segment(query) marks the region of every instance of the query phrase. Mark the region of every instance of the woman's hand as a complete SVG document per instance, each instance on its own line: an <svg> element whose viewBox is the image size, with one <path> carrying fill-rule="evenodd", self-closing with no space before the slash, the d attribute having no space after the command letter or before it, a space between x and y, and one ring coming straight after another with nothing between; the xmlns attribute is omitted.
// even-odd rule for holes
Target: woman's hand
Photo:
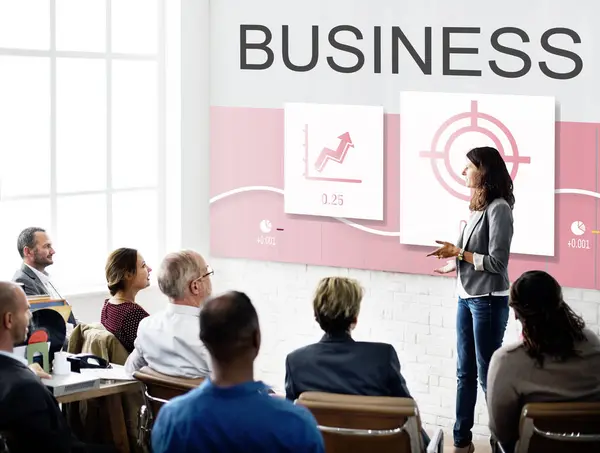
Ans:
<svg viewBox="0 0 600 453"><path fill-rule="evenodd" d="M450 258L458 256L460 249L454 245L448 242L436 240L436 244L441 244L441 247L428 254L427 257L431 256L435 256L439 259L446 258Z"/></svg>

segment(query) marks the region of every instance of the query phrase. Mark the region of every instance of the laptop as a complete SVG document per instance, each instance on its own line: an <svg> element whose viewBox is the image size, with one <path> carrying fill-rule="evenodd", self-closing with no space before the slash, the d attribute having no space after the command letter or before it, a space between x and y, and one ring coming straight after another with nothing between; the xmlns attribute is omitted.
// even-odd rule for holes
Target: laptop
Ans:
<svg viewBox="0 0 600 453"><path fill-rule="evenodd" d="M51 379L42 379L42 381L55 397L58 397L74 393L96 389L100 388L100 378L88 375L70 372L68 375L53 375Z"/></svg>

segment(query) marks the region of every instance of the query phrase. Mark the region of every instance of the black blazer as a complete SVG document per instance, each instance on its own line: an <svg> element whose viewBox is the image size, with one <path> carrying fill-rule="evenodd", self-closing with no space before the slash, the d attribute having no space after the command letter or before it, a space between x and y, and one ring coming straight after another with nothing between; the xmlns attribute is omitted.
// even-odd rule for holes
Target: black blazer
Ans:
<svg viewBox="0 0 600 453"><path fill-rule="evenodd" d="M23 263L20 269L15 272L12 281L21 284L23 290L27 296L35 296L48 294L48 290L33 270ZM76 325L77 323L72 311L67 322Z"/></svg>
<svg viewBox="0 0 600 453"><path fill-rule="evenodd" d="M393 346L385 343L365 342L355 342L350 335L332 336L326 334L319 342L299 349L289 354L286 359L286 376L285 381L286 397L291 400L296 400L304 391L318 391L332 393L371 396L384 396L412 398L401 373L399 359Z"/></svg>
<svg viewBox="0 0 600 453"><path fill-rule="evenodd" d="M8 433L10 453L29 453L37 451L50 451L58 453L74 451L72 434L63 415L60 410L57 401L36 375L25 365L15 359L0 354L0 431Z"/></svg>

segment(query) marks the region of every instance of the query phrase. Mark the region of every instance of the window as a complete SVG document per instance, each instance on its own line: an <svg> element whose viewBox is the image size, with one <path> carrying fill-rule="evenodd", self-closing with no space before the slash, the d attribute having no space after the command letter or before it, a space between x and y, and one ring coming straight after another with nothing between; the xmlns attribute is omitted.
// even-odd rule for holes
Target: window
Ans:
<svg viewBox="0 0 600 453"><path fill-rule="evenodd" d="M18 233L27 226L39 226L49 231L56 249L55 264L47 269L64 295L105 288L104 265L109 251L122 246L137 248L152 267L166 251L166 144L178 142L167 135L167 112L172 104L168 97L167 80L178 79L167 71L166 56L167 0L0 0L0 257L0 280L10 279L20 263L16 245ZM170 16L169 27L178 23Z"/></svg>

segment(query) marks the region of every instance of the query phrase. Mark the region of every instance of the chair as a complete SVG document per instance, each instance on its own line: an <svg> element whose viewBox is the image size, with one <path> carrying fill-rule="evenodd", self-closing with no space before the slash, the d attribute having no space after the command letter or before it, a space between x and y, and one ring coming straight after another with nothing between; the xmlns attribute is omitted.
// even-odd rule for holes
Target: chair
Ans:
<svg viewBox="0 0 600 453"><path fill-rule="evenodd" d="M532 403L525 405L522 411L520 421L520 434L514 453L544 453L548 452L557 453L569 453L574 452L581 453L600 452L600 402L592 403ZM500 451L505 451L500 444Z"/></svg>
<svg viewBox="0 0 600 453"><path fill-rule="evenodd" d="M417 406L414 400L407 398L359 396L334 394L319 392L303 392L295 403L307 407L316 419L324 440L327 453L370 453L374 452L383 453L389 452L400 453L421 453L425 450L421 434L421 422ZM427 453L441 453L443 449L443 432L439 428L427 448Z"/></svg>
<svg viewBox="0 0 600 453"><path fill-rule="evenodd" d="M139 414L138 445L148 448L152 425L158 414L161 407L171 399L184 394L200 385L204 380L203 378L193 379L173 377L159 373L146 366L140 370L133 373L133 377L142 383L144 387L144 403L140 409Z"/></svg>
<svg viewBox="0 0 600 453"><path fill-rule="evenodd" d="M127 351L115 336L100 323L92 323L88 324L80 323L74 329L69 339L68 352L75 354L83 353L95 355L116 365L124 365L129 355ZM110 414L101 400L94 399L85 401L74 402L63 405L63 410L74 433L80 440L91 443L104 443L112 440L108 422ZM137 444L139 409L143 404L143 398L139 392L121 395L121 403L123 407L130 447L132 448Z"/></svg>

